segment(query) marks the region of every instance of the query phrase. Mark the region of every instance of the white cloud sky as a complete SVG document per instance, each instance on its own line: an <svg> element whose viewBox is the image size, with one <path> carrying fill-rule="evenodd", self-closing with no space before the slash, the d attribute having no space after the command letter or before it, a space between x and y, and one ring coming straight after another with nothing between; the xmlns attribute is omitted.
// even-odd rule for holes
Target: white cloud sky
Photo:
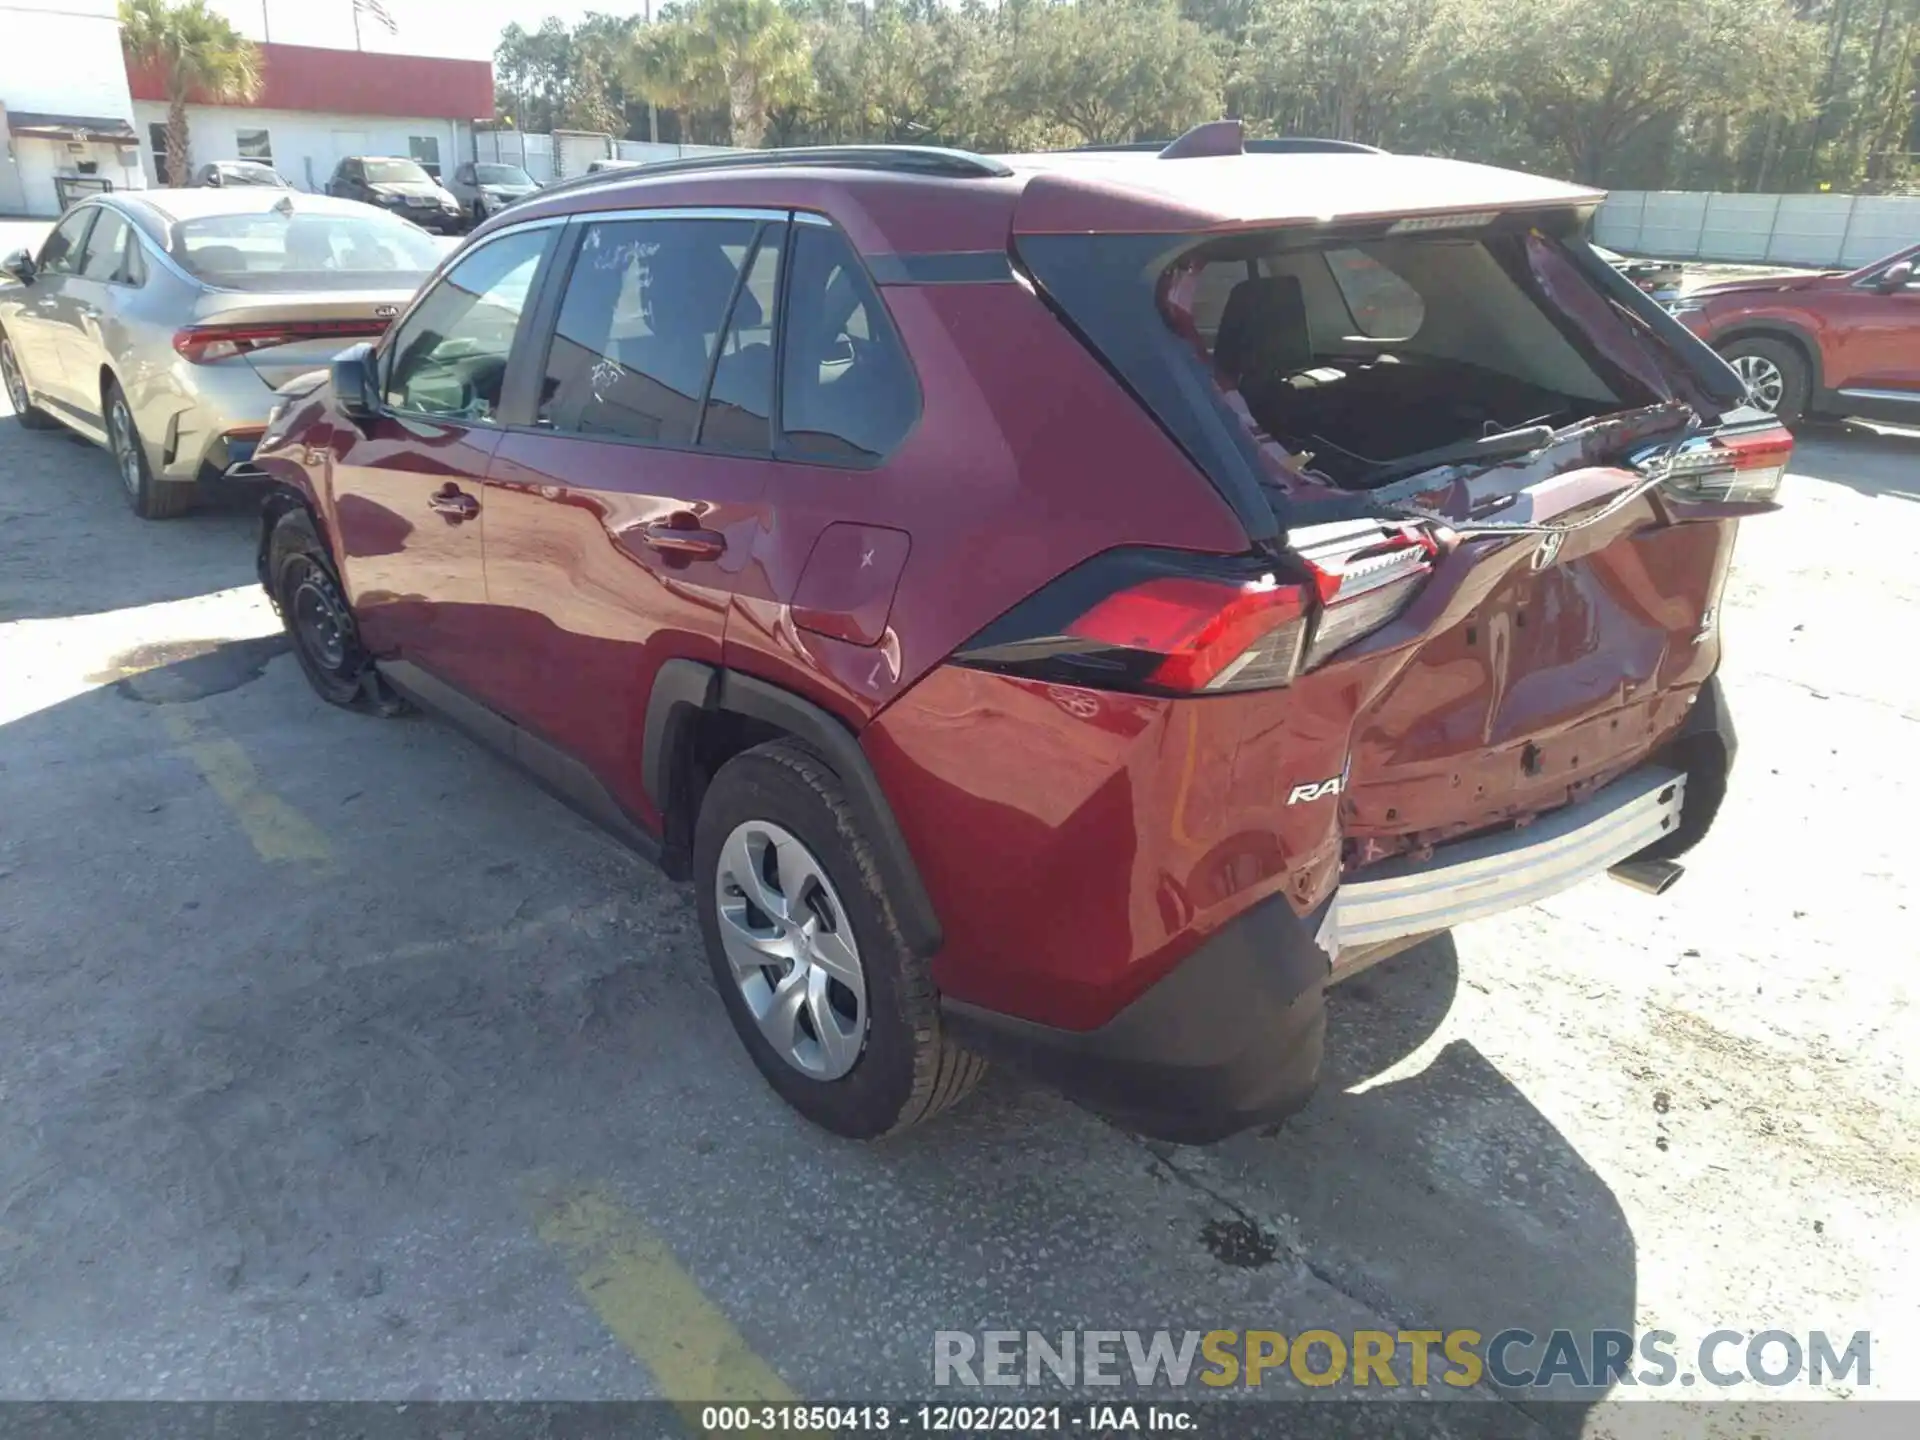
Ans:
<svg viewBox="0 0 1920 1440"><path fill-rule="evenodd" d="M590 10L616 14L646 14L645 0L602 0L598 3L580 3L576 0L383 0L399 29L392 35L369 17L361 17L360 32L364 49L491 60L501 31L513 21L533 30L550 14L572 24ZM287 43L352 49L354 45L353 0L211 0L212 4L249 37Z"/></svg>

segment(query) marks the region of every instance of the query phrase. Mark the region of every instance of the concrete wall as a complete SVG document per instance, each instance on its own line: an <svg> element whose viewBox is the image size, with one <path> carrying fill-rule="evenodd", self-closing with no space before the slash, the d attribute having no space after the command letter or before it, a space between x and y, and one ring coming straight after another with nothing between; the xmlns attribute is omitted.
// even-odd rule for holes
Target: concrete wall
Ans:
<svg viewBox="0 0 1920 1440"><path fill-rule="evenodd" d="M1608 248L1639 255L1724 262L1856 268L1920 240L1920 196L1794 195L1620 191L1611 193L1595 219L1595 240Z"/></svg>
<svg viewBox="0 0 1920 1440"><path fill-rule="evenodd" d="M191 154L195 168L211 160L240 158L238 131L266 130L270 139L273 165L296 189L322 191L341 157L358 154L408 156L413 137L432 137L438 141L443 179L471 155L471 127L464 123L440 119L351 116L233 107L192 107L188 111ZM166 105L136 101L135 110L147 175L158 184L153 158L153 126L166 124ZM191 177L174 177L176 184Z"/></svg>

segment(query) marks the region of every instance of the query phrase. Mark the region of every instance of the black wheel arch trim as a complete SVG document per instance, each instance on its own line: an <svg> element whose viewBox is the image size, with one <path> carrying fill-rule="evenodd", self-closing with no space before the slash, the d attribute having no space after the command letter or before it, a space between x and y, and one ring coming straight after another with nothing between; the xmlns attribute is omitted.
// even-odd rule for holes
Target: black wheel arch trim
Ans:
<svg viewBox="0 0 1920 1440"><path fill-rule="evenodd" d="M938 951L944 936L932 904L893 811L853 731L822 708L784 688L745 673L684 659L663 662L650 693L643 729L642 780L650 800L671 828L685 750L700 714L714 710L735 713L778 728L813 748L846 786L850 804L871 839L895 922L910 948L921 957Z"/></svg>

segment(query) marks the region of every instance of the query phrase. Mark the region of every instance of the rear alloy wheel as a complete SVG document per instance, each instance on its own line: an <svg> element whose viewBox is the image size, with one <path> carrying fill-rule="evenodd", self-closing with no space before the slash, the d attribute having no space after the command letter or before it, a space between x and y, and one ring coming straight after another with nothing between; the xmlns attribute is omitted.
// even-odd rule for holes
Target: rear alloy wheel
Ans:
<svg viewBox="0 0 1920 1440"><path fill-rule="evenodd" d="M694 840L695 895L712 974L737 1034L767 1082L803 1116L833 1133L860 1139L882 1137L935 1115L968 1094L985 1070L985 1062L945 1037L928 963L904 942L880 887L878 867L838 777L814 751L784 739L749 750L723 765L702 798Z"/></svg>
<svg viewBox="0 0 1920 1440"><path fill-rule="evenodd" d="M172 518L190 511L197 497L195 484L160 481L153 475L144 443L140 436L129 405L117 382L109 381L104 396L109 447L133 512L144 519Z"/></svg>
<svg viewBox="0 0 1920 1440"><path fill-rule="evenodd" d="M1731 342L1720 353L1746 386L1751 403L1772 413L1784 424L1791 425L1803 418L1809 398L1810 378L1808 366L1796 348L1787 342L1757 337Z"/></svg>
<svg viewBox="0 0 1920 1440"><path fill-rule="evenodd" d="M28 389L11 342L4 334L0 334L0 382L4 385L10 404L22 427L28 429L50 429L58 422L31 403Z"/></svg>

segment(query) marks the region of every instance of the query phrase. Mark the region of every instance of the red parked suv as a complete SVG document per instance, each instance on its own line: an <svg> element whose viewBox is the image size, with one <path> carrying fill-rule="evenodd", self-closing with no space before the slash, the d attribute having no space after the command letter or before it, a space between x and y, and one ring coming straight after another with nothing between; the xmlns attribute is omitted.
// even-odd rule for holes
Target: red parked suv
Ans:
<svg viewBox="0 0 1920 1440"><path fill-rule="evenodd" d="M1855 271L1791 276L1763 276L1702 287L1668 307L1692 332L1712 345L1748 383L1753 398L1789 425L1807 417L1857 417L1920 425L1920 245L1913 245Z"/></svg>
<svg viewBox="0 0 1920 1440"><path fill-rule="evenodd" d="M1249 155L1226 124L1150 153L986 157L921 148L830 148L682 161L558 185L481 226L383 337L286 398L257 454L273 478L258 563L309 679L327 701L390 710L407 698L444 713L693 885L716 986L759 1070L803 1114L843 1135L878 1136L940 1111L1001 1054L1144 1133L1199 1142L1297 1110L1317 1079L1329 978L1461 921L1527 903L1608 867L1657 890L1715 815L1735 745L1717 688L1717 606L1739 518L1771 509L1791 442L1722 363L1581 240L1596 192L1506 171L1317 142Z"/></svg>

